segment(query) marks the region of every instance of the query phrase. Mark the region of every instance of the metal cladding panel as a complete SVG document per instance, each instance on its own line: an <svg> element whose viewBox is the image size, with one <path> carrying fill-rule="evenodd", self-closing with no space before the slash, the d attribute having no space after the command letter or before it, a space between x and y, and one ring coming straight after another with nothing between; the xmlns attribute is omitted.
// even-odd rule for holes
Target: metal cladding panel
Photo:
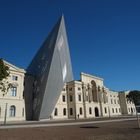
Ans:
<svg viewBox="0 0 140 140"><path fill-rule="evenodd" d="M38 119L44 119L49 118L56 104L61 92L65 82L67 82L73 80L73 76L71 64L69 51L68 46L67 38L66 33L64 21L64 20L62 17L57 37L57 42L56 40L55 48L51 65L48 77L48 81L46 86L46 90L43 99L42 106L40 114L40 118Z"/></svg>
<svg viewBox="0 0 140 140"><path fill-rule="evenodd" d="M44 94L46 87L46 85L52 60L55 47L55 43L56 41L59 28L60 24L60 20L53 29L51 33L50 33L48 37L45 41L42 46L36 54L31 63L27 69L27 74L25 75L31 75L34 77L34 81L29 80L27 81L26 79L26 84L24 85L28 85L28 83L34 87L32 87L32 91L25 87L25 103L30 103L32 107L32 108L29 107L29 104L25 104L26 106L26 108L30 108L28 111L32 112L32 115L26 117L28 118L36 120L40 119L39 118L41 108ZM26 113L29 114L31 113ZM33 98L30 98L31 97Z"/></svg>
<svg viewBox="0 0 140 140"><path fill-rule="evenodd" d="M34 77L34 81L32 83L33 87L32 94L31 91L30 90L26 90L26 100L31 100L31 98L27 97L32 97L31 105L33 106L31 111L34 113L32 115L34 120L44 119L48 118L51 114L60 95L60 94L65 82L67 82L73 80L73 77L71 63L68 45L64 21L63 16L61 18L53 29L49 36L35 56L31 63L27 69L27 74L29 74L33 76ZM33 96L29 96L31 93L32 95ZM27 101L28 103L31 101ZM27 81L30 82L32 81Z"/></svg>

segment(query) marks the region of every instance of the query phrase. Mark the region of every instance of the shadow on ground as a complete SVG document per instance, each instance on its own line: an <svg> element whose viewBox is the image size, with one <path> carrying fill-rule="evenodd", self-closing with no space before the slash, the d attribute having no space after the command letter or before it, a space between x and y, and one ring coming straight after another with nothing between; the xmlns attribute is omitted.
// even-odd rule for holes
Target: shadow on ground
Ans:
<svg viewBox="0 0 140 140"><path fill-rule="evenodd" d="M95 129L100 127L92 126L82 126L79 128L91 129Z"/></svg>

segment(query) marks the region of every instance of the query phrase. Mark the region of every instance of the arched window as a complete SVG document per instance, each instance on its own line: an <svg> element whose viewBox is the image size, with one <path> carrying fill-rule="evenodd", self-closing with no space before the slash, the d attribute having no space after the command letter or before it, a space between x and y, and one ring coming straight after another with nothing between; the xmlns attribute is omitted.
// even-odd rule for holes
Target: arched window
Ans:
<svg viewBox="0 0 140 140"><path fill-rule="evenodd" d="M89 110L89 114L92 114L92 110L90 106Z"/></svg>
<svg viewBox="0 0 140 140"><path fill-rule="evenodd" d="M55 107L54 116L57 116L58 114L58 109L56 108Z"/></svg>
<svg viewBox="0 0 140 140"><path fill-rule="evenodd" d="M10 105L10 117L15 117L16 115L16 108L13 104L11 107Z"/></svg>
<svg viewBox="0 0 140 140"><path fill-rule="evenodd" d="M63 111L63 115L66 116L66 108L64 108Z"/></svg>

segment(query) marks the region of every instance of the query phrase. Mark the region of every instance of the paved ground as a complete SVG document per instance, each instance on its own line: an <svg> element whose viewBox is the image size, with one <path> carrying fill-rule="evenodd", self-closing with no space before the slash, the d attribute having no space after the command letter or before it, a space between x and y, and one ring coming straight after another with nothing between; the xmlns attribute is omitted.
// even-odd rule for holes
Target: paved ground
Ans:
<svg viewBox="0 0 140 140"><path fill-rule="evenodd" d="M139 140L140 138L140 129L137 129L137 122L138 121L134 120L125 121L127 120L123 121L113 122L108 122L85 124L70 126L59 126L47 127L27 128L4 129L0 129L0 140Z"/></svg>

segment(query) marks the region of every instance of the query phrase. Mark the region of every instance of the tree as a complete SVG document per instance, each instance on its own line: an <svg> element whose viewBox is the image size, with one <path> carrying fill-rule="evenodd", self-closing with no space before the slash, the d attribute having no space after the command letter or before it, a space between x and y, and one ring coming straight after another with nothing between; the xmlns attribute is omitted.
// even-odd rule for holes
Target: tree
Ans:
<svg viewBox="0 0 140 140"><path fill-rule="evenodd" d="M140 105L140 91L136 90L132 90L134 91L130 91L128 95L126 97L128 101L129 99L129 101L134 103L136 105L134 106L139 105Z"/></svg>
<svg viewBox="0 0 140 140"><path fill-rule="evenodd" d="M0 59L0 90L3 94L3 97L6 93L6 90L7 92L10 87L10 84L7 80L8 75L9 77L10 72L9 71L9 67L5 65L3 59Z"/></svg>
<svg viewBox="0 0 140 140"><path fill-rule="evenodd" d="M136 110L136 112L138 112L140 104L140 91L136 90L132 90L134 91L130 91L128 95L126 96L127 100L134 103ZM137 119L139 128L140 128L140 121L139 123L138 113L137 115Z"/></svg>

